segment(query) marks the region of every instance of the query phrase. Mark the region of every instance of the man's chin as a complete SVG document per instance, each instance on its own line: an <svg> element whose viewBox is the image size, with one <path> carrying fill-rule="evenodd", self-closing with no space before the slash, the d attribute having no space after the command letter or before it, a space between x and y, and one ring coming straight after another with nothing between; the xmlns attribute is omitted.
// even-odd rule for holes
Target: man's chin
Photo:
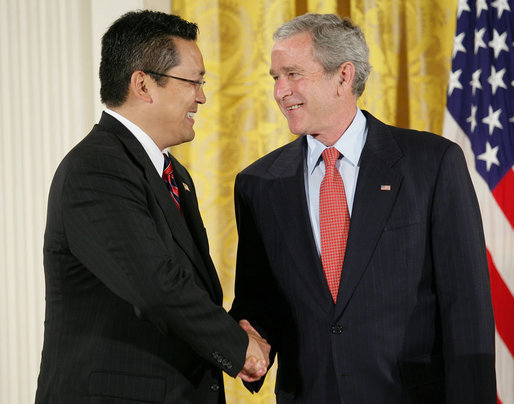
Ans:
<svg viewBox="0 0 514 404"><path fill-rule="evenodd" d="M177 141L173 143L168 146L168 147L172 147L181 145L182 144L191 142L195 137L195 133L193 132L190 134L188 134L181 137L176 140Z"/></svg>
<svg viewBox="0 0 514 404"><path fill-rule="evenodd" d="M288 125L289 129L292 134L300 136L308 133L304 128L294 124L296 122L292 122L288 121Z"/></svg>
<svg viewBox="0 0 514 404"><path fill-rule="evenodd" d="M295 135L300 136L302 136L308 134L306 131L296 128L289 126L290 132Z"/></svg>
<svg viewBox="0 0 514 404"><path fill-rule="evenodd" d="M192 132L186 135L183 139L183 143L191 142L195 137L195 133L193 130Z"/></svg>

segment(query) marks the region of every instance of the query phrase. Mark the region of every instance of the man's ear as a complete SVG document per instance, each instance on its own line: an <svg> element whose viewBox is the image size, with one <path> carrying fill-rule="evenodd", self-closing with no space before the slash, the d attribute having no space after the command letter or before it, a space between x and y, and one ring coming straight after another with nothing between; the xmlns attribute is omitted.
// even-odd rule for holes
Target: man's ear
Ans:
<svg viewBox="0 0 514 404"><path fill-rule="evenodd" d="M146 103L151 103L153 102L151 89L155 86L155 82L151 76L147 74L140 70L138 70L132 73L129 87L129 91L133 96L142 101Z"/></svg>
<svg viewBox="0 0 514 404"><path fill-rule="evenodd" d="M339 82L338 85L338 95L348 94L348 92L352 92L353 83L355 75L355 66L350 62L345 62L338 67L337 73L337 77Z"/></svg>

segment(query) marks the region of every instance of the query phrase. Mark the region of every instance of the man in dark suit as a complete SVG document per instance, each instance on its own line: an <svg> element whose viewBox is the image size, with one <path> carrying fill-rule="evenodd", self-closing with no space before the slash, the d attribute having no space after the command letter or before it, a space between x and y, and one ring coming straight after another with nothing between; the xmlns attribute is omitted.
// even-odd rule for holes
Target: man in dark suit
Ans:
<svg viewBox="0 0 514 404"><path fill-rule="evenodd" d="M246 319L271 345L273 354L278 353L276 389L278 403L495 403L494 326L483 234L479 208L460 147L434 134L401 129L386 125L357 107L357 98L362 94L369 71L368 48L360 29L349 20L332 15L305 14L283 25L275 32L270 74L275 81L274 97L292 132L303 136L260 159L236 176L235 199L239 237L235 297L231 313L238 320ZM253 392L260 388L260 382L247 385Z"/></svg>
<svg viewBox="0 0 514 404"><path fill-rule="evenodd" d="M269 346L255 334L245 332L222 307L222 290L209 253L207 238L198 207L194 184L187 170L165 149L194 139L194 115L205 100L203 89L204 64L196 42L197 26L176 16L147 11L128 13L116 21L103 37L100 72L102 101L108 106L98 124L64 159L57 170L50 190L44 248L46 287L46 313L44 342L36 403L225 403L222 371L249 381L258 379L265 371Z"/></svg>

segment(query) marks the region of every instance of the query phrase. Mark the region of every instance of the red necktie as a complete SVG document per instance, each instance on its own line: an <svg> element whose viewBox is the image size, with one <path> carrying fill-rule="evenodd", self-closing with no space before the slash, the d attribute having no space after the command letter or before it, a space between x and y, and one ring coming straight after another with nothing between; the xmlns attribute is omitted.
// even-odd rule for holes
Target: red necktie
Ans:
<svg viewBox="0 0 514 404"><path fill-rule="evenodd" d="M322 154L325 164L325 175L322 181L320 189L320 204L319 208L320 220L321 256L322 264L325 275L334 303L337 301L337 297L349 230L350 220L344 185L340 174L335 164L340 155L339 151L332 147L324 150Z"/></svg>
<svg viewBox="0 0 514 404"><path fill-rule="evenodd" d="M163 152L164 160L164 169L162 177L165 182L172 197L179 211L181 211L180 204L179 193L177 185L174 177L172 164L167 154Z"/></svg>

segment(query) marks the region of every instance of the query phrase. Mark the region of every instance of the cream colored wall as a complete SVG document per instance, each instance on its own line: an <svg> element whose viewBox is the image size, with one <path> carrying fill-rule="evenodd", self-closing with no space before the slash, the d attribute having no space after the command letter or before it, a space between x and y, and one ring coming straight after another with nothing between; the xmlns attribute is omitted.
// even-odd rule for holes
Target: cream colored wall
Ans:
<svg viewBox="0 0 514 404"><path fill-rule="evenodd" d="M171 8L171 0L0 0L0 261L0 404L33 404L42 345L44 314L44 279L42 259L42 249L48 189L55 170L62 157L88 132L101 113L97 73L100 56L100 39L107 26L124 12L132 9L151 8L169 12Z"/></svg>

